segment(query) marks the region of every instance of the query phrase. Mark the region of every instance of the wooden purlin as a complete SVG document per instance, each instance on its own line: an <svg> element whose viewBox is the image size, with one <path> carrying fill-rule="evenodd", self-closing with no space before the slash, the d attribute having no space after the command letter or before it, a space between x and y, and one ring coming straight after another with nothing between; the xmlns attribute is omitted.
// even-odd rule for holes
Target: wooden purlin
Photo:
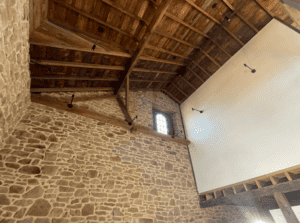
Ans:
<svg viewBox="0 0 300 223"><path fill-rule="evenodd" d="M190 68L188 66L187 69L188 70L195 76L200 80L201 80L203 84L205 81L195 72Z"/></svg>
<svg viewBox="0 0 300 223"><path fill-rule="evenodd" d="M273 18L274 16L274 14L268 10L261 4L259 0L254 0L254 2L256 2L269 16Z"/></svg>
<svg viewBox="0 0 300 223"><path fill-rule="evenodd" d="M183 76L181 76L181 79L183 79L195 92L196 88Z"/></svg>
<svg viewBox="0 0 300 223"><path fill-rule="evenodd" d="M231 10L245 23L253 30L257 33L258 33L258 30L246 19L245 19L243 15L242 15L238 12L236 10L228 1L229 0L222 0L225 5Z"/></svg>
<svg viewBox="0 0 300 223"><path fill-rule="evenodd" d="M178 85L173 82L171 82L171 86L172 85L182 93L186 98L190 96L184 92L179 86L176 86Z"/></svg>
<svg viewBox="0 0 300 223"><path fill-rule="evenodd" d="M196 62L193 61L191 62L195 65L205 73L206 75L211 76L211 74L210 74L206 71L198 64Z"/></svg>
<svg viewBox="0 0 300 223"><path fill-rule="evenodd" d="M180 105L181 103L181 101L176 98L169 92L165 89L164 89L161 91L167 95L177 103Z"/></svg>
<svg viewBox="0 0 300 223"><path fill-rule="evenodd" d="M154 16L154 17L149 25L147 32L144 36L142 40L139 44L134 54L129 68L117 92L118 95L123 85L126 81L127 76L129 77L134 68L138 62L139 59L147 45L150 39L153 34L153 32L156 28L162 19L166 11L169 7L171 3L172 0L165 0L167 1L163 1L158 7Z"/></svg>
<svg viewBox="0 0 300 223"><path fill-rule="evenodd" d="M181 54L176 53L172 51L163 49L152 45L148 45L144 48L147 48L153 50L159 51L163 53L170 54L170 55L186 59L188 59L190 58L186 56Z"/></svg>
<svg viewBox="0 0 300 223"><path fill-rule="evenodd" d="M213 17L211 16L201 8L194 3L190 0L186 0L184 1L188 3L195 8L204 15L212 21L219 25L220 26L227 32L237 41L243 46L244 46L244 43L238 38L229 30L226 27L222 26L220 22Z"/></svg>
<svg viewBox="0 0 300 223"><path fill-rule="evenodd" d="M30 92L89 92L106 91L113 91L113 88L109 87L102 87L98 88L96 87L90 88L86 87L88 88L32 88L31 87Z"/></svg>

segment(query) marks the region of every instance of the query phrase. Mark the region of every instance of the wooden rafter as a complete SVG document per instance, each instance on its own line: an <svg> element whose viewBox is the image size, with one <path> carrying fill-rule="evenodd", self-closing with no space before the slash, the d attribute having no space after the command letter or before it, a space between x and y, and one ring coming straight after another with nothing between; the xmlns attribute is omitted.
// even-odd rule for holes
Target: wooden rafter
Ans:
<svg viewBox="0 0 300 223"><path fill-rule="evenodd" d="M210 74L206 71L198 64L196 62L193 61L191 62L195 65L205 73L206 75L211 76L211 74Z"/></svg>
<svg viewBox="0 0 300 223"><path fill-rule="evenodd" d="M189 95L184 92L179 86L176 86L178 85L173 82L171 82L171 86L172 85L182 93L185 97L189 97Z"/></svg>
<svg viewBox="0 0 300 223"><path fill-rule="evenodd" d="M166 71L155 70L142 68L135 68L134 67L133 72L141 72L154 73L169 74L176 74L176 72Z"/></svg>
<svg viewBox="0 0 300 223"><path fill-rule="evenodd" d="M257 27L256 29L243 15L240 14L242 13L237 12L235 8L226 0L222 0L225 5L231 10L245 23L253 30L257 33L258 33Z"/></svg>
<svg viewBox="0 0 300 223"><path fill-rule="evenodd" d="M188 67L187 66L188 71L189 71L200 80L204 83L205 82L198 74Z"/></svg>
<svg viewBox="0 0 300 223"><path fill-rule="evenodd" d="M181 54L176 53L172 51L163 49L158 47L156 47L152 45L147 45L146 48L153 50L162 52L163 53L170 54L170 55L186 59L190 59L188 57Z"/></svg>
<svg viewBox="0 0 300 223"><path fill-rule="evenodd" d="M88 53L92 53L104 55L121 57L126 58L130 58L133 56L130 54L121 52L113 51L104 51L98 50L96 47L95 51L92 51L91 48L82 48L69 45L63 45L54 43L50 43L38 42L30 41L30 44L33 45L48 47L52 47L54 48L71 50L84 52ZM181 66L185 65L181 62L177 61L167 60L151 57L146 56L142 56L138 59L143 60L157 62L161 63L172 64Z"/></svg>
<svg viewBox="0 0 300 223"><path fill-rule="evenodd" d="M38 79L43 80L47 79L52 80L78 80L82 81L86 80L91 81L119 81L119 79L117 78L104 78L94 77L96 78L90 77L80 77L74 76L56 75L44 75L42 76L31 76L31 79Z"/></svg>
<svg viewBox="0 0 300 223"><path fill-rule="evenodd" d="M187 27L197 33L207 38L209 38L208 35L202 32L196 28L187 23L183 21L177 17L173 15L172 14L167 12L166 15L167 16L177 22Z"/></svg>
<svg viewBox="0 0 300 223"><path fill-rule="evenodd" d="M86 92L103 91L111 91L114 89L110 87L95 87L91 88L85 87L87 88L31 88L30 91L33 92Z"/></svg>
<svg viewBox="0 0 300 223"><path fill-rule="evenodd" d="M181 103L181 101L176 98L169 92L165 89L164 89L161 91L167 95L177 103L180 105Z"/></svg>
<svg viewBox="0 0 300 223"><path fill-rule="evenodd" d="M202 53L211 60L214 64L220 68L222 66L217 62L207 53L203 50L201 50Z"/></svg>
<svg viewBox="0 0 300 223"><path fill-rule="evenodd" d="M119 95L116 96L117 102L118 102L121 109L123 113L128 124L131 125L132 121L133 122L131 117L130 116L129 111L128 113L128 109L124 104L122 100Z"/></svg>
<svg viewBox="0 0 300 223"><path fill-rule="evenodd" d="M124 71L126 67L122 66L103 65L97 64L80 63L72 62L57 61L39 60L31 59L32 63L34 63L47 66L60 66L69 67L88 68L98 69L113 70L117 70ZM150 69L140 68L135 68L134 67L133 72L137 72L156 73L173 74L177 74L175 72L167 71L154 70Z"/></svg>
<svg viewBox="0 0 300 223"><path fill-rule="evenodd" d="M54 48L71 50L84 52L88 53L92 53L104 55L121 57L126 58L131 58L131 55L127 53L120 52L114 51L104 51L98 50L96 47L95 51L93 51L91 50L92 46L91 44L91 48L83 48L67 45L62 45L54 43L50 43L38 42L30 41L30 44L33 45L48 47L52 47Z"/></svg>
<svg viewBox="0 0 300 223"><path fill-rule="evenodd" d="M181 39L168 34L163 33L158 31L155 31L155 33L165 37L173 40L186 45L191 47L192 48L201 49L200 47L187 41ZM207 38L211 41L219 48L228 56L231 58L231 56L227 51L217 44L209 37Z"/></svg>
<svg viewBox="0 0 300 223"><path fill-rule="evenodd" d="M130 37L133 38L135 37L129 33L128 33L123 30L113 26L106 22L97 18L98 17L93 16L90 14L86 13L83 11L68 4L59 0L49 0L51 1L62 5L67 8L80 14L90 19L95 21L112 29L120 33Z"/></svg>
<svg viewBox="0 0 300 223"><path fill-rule="evenodd" d="M95 64L81 63L71 62L57 61L39 60L31 59L32 62L38 64L48 66L59 66L70 67L87 68L99 69L112 70L119 70L121 71L125 69L124 66L119 66L105 65Z"/></svg>
<svg viewBox="0 0 300 223"><path fill-rule="evenodd" d="M236 40L243 46L244 46L244 43L238 38L229 30L226 27L222 26L220 22L213 17L211 16L201 8L194 3L190 0L184 0L188 3L195 8L204 15L212 21L214 22L220 26L227 32Z"/></svg>
<svg viewBox="0 0 300 223"><path fill-rule="evenodd" d="M256 2L269 16L273 18L274 16L274 14L268 10L267 9L267 8L262 5L259 0L254 0L254 2Z"/></svg>
<svg viewBox="0 0 300 223"><path fill-rule="evenodd" d="M195 92L196 88L183 76L181 76L181 79L183 79Z"/></svg>
<svg viewBox="0 0 300 223"><path fill-rule="evenodd" d="M139 21L144 24L147 25L147 22L142 18L141 18L138 16L126 10L125 10L121 7L110 0L102 0L102 2L103 2L114 8L123 13L129 16L134 19Z"/></svg>
<svg viewBox="0 0 300 223"><path fill-rule="evenodd" d="M118 78L114 78L102 77L103 78L95 77L96 78L90 77L80 77L74 76L56 75L45 75L41 76L31 76L31 79L45 80L49 79L50 80L78 80L82 81L86 80L91 81L119 81L119 79ZM130 79L130 82L157 82L166 83L170 81L164 80L159 80L153 79L155 80L141 79Z"/></svg>
<svg viewBox="0 0 300 223"><path fill-rule="evenodd" d="M162 19L166 11L169 7L172 0L165 0L167 1L163 1L158 7L155 13L154 17L149 25L147 32L144 36L142 40L139 44L132 58L131 63L129 67L127 72L125 74L124 79L121 84L119 88L117 90L117 94L119 94L122 87L125 82L127 77L129 78L130 75L134 68L137 64L139 59L147 45L150 39L153 34L153 32L156 28Z"/></svg>
<svg viewBox="0 0 300 223"><path fill-rule="evenodd" d="M184 63L177 61L169 60L161 59L153 57L142 56L138 59L143 60L155 62L168 64L172 64L182 66L184 66Z"/></svg>

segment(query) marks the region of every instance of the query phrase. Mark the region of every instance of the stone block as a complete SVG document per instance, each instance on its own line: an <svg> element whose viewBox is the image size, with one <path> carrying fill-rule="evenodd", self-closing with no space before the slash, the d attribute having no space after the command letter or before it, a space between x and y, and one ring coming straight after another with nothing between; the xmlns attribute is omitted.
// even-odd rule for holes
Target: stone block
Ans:
<svg viewBox="0 0 300 223"><path fill-rule="evenodd" d="M50 220L51 219L45 218L38 218L33 222L36 223L51 223Z"/></svg>
<svg viewBox="0 0 300 223"><path fill-rule="evenodd" d="M25 166L21 168L17 171L20 173L29 174L39 174L40 172L40 168L36 166Z"/></svg>
<svg viewBox="0 0 300 223"><path fill-rule="evenodd" d="M15 169L19 169L20 167L20 165L15 163L5 163L5 166L9 168Z"/></svg>
<svg viewBox="0 0 300 223"><path fill-rule="evenodd" d="M93 215L94 213L94 204L85 204L83 208L82 209L82 216L84 216Z"/></svg>
<svg viewBox="0 0 300 223"><path fill-rule="evenodd" d="M28 208L21 208L20 210L15 213L14 218L23 218L24 215L27 209Z"/></svg>
<svg viewBox="0 0 300 223"><path fill-rule="evenodd" d="M34 203L33 202L32 200L28 200L22 199L23 200L18 200L13 203L13 205L20 206L25 207L23 206L28 206Z"/></svg>
<svg viewBox="0 0 300 223"><path fill-rule="evenodd" d="M57 218L61 217L61 216L63 213L63 209L61 208L53 208L49 216L49 217L53 218Z"/></svg>
<svg viewBox="0 0 300 223"><path fill-rule="evenodd" d="M51 207L50 203L46 200L42 199L39 199L34 202L34 203L30 208L26 214L28 216L47 216L49 214Z"/></svg>
<svg viewBox="0 0 300 223"><path fill-rule="evenodd" d="M53 176L55 176L57 171L58 171L59 167L57 166L42 166L41 170L42 172L42 174Z"/></svg>
<svg viewBox="0 0 300 223"><path fill-rule="evenodd" d="M24 191L25 190L24 187L16 185L12 185L14 186L10 186L9 190L9 194L10 193L22 194Z"/></svg>
<svg viewBox="0 0 300 223"><path fill-rule="evenodd" d="M89 170L87 173L87 177L92 178L93 178L97 177L98 173L98 171L94 170Z"/></svg>
<svg viewBox="0 0 300 223"><path fill-rule="evenodd" d="M70 187L60 186L59 188L59 192L74 192L75 190L75 189Z"/></svg>
<svg viewBox="0 0 300 223"><path fill-rule="evenodd" d="M29 198L34 199L42 197L44 193L44 189L40 186L37 186L35 187L22 196L24 198Z"/></svg>
<svg viewBox="0 0 300 223"><path fill-rule="evenodd" d="M84 189L77 189L74 195L76 197L84 197L88 195L88 191Z"/></svg>

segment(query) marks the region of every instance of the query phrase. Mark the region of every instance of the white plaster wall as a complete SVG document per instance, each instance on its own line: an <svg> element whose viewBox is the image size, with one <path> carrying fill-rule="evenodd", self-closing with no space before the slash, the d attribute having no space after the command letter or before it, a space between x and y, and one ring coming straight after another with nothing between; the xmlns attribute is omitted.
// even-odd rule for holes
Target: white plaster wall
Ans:
<svg viewBox="0 0 300 223"><path fill-rule="evenodd" d="M192 95L181 105L183 117L188 138L192 143L190 147L192 160L199 192L203 192L249 179L300 164L300 39L300 35L276 20L273 20L264 28ZM244 63L258 71L252 74L248 68L244 67ZM191 110L192 107L205 112L201 114Z"/></svg>

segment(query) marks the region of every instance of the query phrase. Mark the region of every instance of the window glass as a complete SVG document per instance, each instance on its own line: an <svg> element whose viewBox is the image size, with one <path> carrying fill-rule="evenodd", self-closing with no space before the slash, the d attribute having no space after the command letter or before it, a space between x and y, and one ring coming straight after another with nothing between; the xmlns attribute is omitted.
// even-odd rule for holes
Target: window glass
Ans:
<svg viewBox="0 0 300 223"><path fill-rule="evenodd" d="M164 134L168 134L168 131L167 120L165 116L161 114L156 114L156 119L157 131Z"/></svg>

